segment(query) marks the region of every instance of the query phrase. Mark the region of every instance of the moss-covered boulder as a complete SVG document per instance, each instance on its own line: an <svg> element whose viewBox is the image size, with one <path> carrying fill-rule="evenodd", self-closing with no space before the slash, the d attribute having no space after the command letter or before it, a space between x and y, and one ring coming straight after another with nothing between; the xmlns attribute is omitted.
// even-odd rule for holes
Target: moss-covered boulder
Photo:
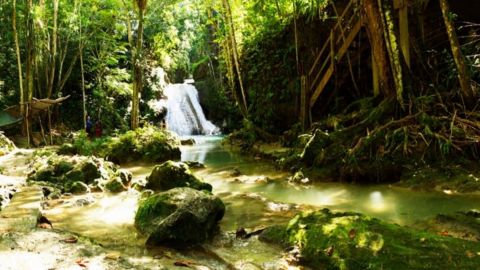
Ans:
<svg viewBox="0 0 480 270"><path fill-rule="evenodd" d="M0 156L6 155L16 148L13 142L7 137L2 133L0 131Z"/></svg>
<svg viewBox="0 0 480 270"><path fill-rule="evenodd" d="M200 243L212 237L217 228L217 224L223 217L225 211L225 207L223 203L218 197L214 196L207 192L184 187L171 189L165 192L158 193L141 200L135 218L135 227L141 232L148 235L147 245L158 245L185 246Z"/></svg>
<svg viewBox="0 0 480 270"><path fill-rule="evenodd" d="M94 139L89 138L87 134L83 131L75 135L72 143L66 143L61 146L57 152L60 154L76 154L88 156L92 155L106 159L115 163L119 164L137 161L150 162L163 162L167 160L179 160L181 156L179 148L180 144L180 140L172 133L166 130L151 126L147 126L112 137L105 137Z"/></svg>
<svg viewBox="0 0 480 270"><path fill-rule="evenodd" d="M83 193L87 192L91 189L99 189L112 191L116 192L124 190L128 187L132 178L131 173L126 170L119 169L117 165L99 158L94 157L76 156L66 156L43 152L35 153L30 165L32 169L28 176L28 180L58 186L63 192L76 193Z"/></svg>
<svg viewBox="0 0 480 270"><path fill-rule="evenodd" d="M179 160L181 155L179 148L180 142L173 134L166 130L159 129L151 126L148 126L134 131L130 131L115 138L106 143L106 150L104 153L105 157L116 163L123 163L135 161L156 162L163 162L169 160Z"/></svg>
<svg viewBox="0 0 480 270"><path fill-rule="evenodd" d="M356 213L335 213L325 209L320 211L303 213L299 214L283 227L275 226L264 231L260 239L294 247L292 250L297 252L296 257L301 263L317 269L478 269L480 262L480 247L477 242L468 241L415 230L394 224L389 224L373 218Z"/></svg>
<svg viewBox="0 0 480 270"><path fill-rule="evenodd" d="M203 182L193 175L188 166L184 163L171 161L167 161L160 165L154 167L151 173L147 178L146 188L151 189L157 191L163 191L178 187L188 187L199 190L203 190L212 191L212 185Z"/></svg>

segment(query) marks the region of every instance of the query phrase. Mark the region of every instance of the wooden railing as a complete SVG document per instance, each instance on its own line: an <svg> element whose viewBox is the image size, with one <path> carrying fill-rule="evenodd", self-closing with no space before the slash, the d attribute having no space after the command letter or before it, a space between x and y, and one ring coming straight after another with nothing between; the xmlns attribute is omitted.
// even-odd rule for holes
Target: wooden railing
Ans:
<svg viewBox="0 0 480 270"><path fill-rule="evenodd" d="M320 51L317 55L312 66L306 75L304 85L305 89L303 91L305 95L310 96L308 104L303 104L311 109L314 106L318 98L323 91L334 72L336 63L341 60L346 53L351 44L359 32L363 24L363 21L358 11L357 1L351 0L344 9L341 15L337 18L337 22L331 30L329 36Z"/></svg>

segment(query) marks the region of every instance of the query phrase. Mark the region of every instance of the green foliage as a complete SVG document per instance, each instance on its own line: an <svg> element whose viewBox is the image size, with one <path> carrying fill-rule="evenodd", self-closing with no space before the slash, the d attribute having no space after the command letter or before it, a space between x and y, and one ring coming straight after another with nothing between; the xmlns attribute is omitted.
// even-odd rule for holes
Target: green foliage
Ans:
<svg viewBox="0 0 480 270"><path fill-rule="evenodd" d="M169 159L180 159L179 143L178 139L172 134L165 130L161 130L152 126L147 126L133 131L129 131L116 137L105 137L92 139L87 136L86 132L82 131L77 135L73 142L74 152L83 155L93 155L106 158L117 163L123 163L140 160L148 162L156 162L165 161ZM67 146L61 148L67 148Z"/></svg>

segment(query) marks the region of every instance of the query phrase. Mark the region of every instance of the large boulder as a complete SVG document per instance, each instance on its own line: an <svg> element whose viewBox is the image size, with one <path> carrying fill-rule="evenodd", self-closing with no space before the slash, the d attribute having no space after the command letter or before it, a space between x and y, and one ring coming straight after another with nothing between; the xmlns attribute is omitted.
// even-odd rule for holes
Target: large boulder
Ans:
<svg viewBox="0 0 480 270"><path fill-rule="evenodd" d="M223 217L225 211L225 207L222 201L217 197L207 192L184 187L171 189L165 192L158 193L141 200L135 218L135 227L141 232L148 235L147 245L157 245L186 246L200 243L212 237L217 228L217 224Z"/></svg>
<svg viewBox="0 0 480 270"><path fill-rule="evenodd" d="M285 226L274 226L265 230L260 237L261 240L277 243L290 247L290 252L300 263L310 266L315 269L477 269L480 264L480 257L475 253L479 250L478 243L439 235L391 224L357 213L330 212L327 208L319 211L301 213L294 218Z"/></svg>
<svg viewBox="0 0 480 270"><path fill-rule="evenodd" d="M84 193L92 189L101 189L116 192L126 190L129 185L132 178L130 172L119 169L117 165L99 158L94 157L76 156L68 156L58 155L54 153L42 152L35 153L30 166L32 169L28 176L29 181L43 182L47 185L54 185L59 188L64 192L77 193L75 194Z"/></svg>
<svg viewBox="0 0 480 270"><path fill-rule="evenodd" d="M98 151L101 155L116 163L125 163L134 161L157 162L163 162L169 160L179 160L181 156L181 153L179 148L180 142L176 136L168 131L156 128L152 126L147 126L133 131L129 131L116 138L113 138L104 145L105 151Z"/></svg>
<svg viewBox="0 0 480 270"><path fill-rule="evenodd" d="M188 166L184 163L171 161L167 161L160 165L154 167L151 173L147 178L146 188L151 189L157 191L163 191L178 187L188 187L199 190L203 190L212 191L212 185L203 182L193 175Z"/></svg>

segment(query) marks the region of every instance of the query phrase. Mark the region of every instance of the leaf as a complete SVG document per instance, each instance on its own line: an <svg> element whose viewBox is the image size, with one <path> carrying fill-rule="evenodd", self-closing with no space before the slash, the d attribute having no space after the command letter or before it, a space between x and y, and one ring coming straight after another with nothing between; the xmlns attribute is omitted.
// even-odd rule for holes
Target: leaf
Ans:
<svg viewBox="0 0 480 270"><path fill-rule="evenodd" d="M78 242L78 238L74 236L69 236L71 237L68 237L64 239L60 240L61 242L68 243L76 243Z"/></svg>

